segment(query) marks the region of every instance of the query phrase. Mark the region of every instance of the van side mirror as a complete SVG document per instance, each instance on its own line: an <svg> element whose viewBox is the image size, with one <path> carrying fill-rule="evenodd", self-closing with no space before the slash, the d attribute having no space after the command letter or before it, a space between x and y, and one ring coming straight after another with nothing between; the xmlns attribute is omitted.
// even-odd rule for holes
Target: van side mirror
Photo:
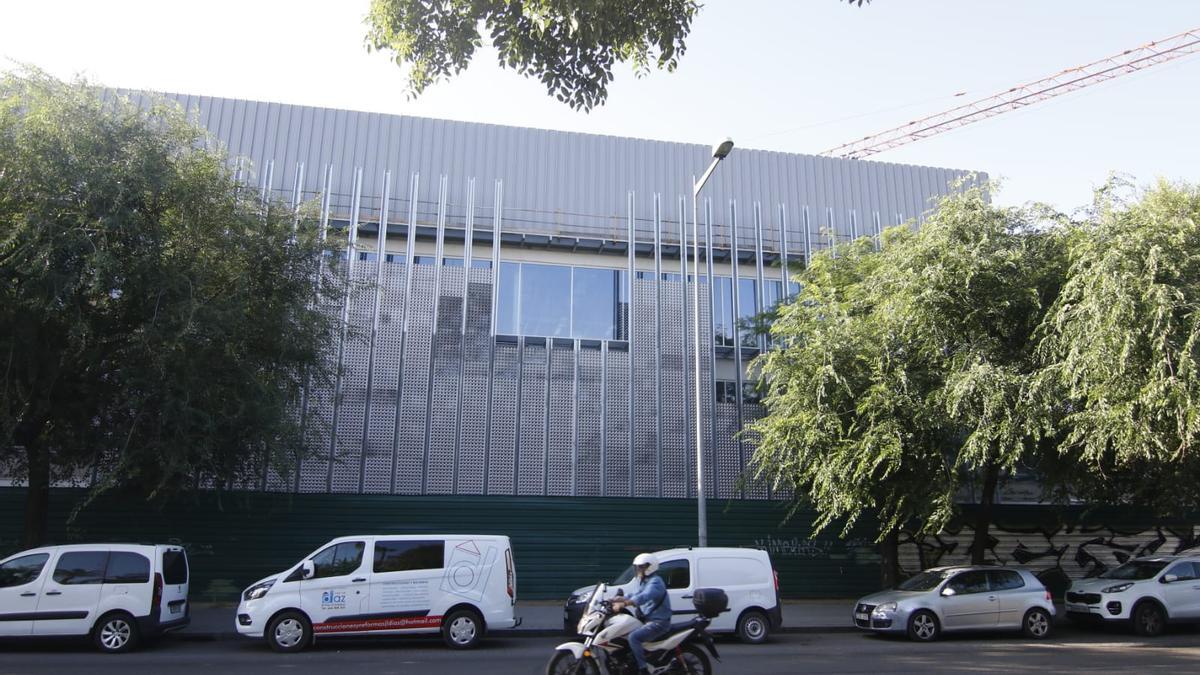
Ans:
<svg viewBox="0 0 1200 675"><path fill-rule="evenodd" d="M303 561L301 566L302 570L302 579L310 579L314 577L315 573L315 564L310 560Z"/></svg>
<svg viewBox="0 0 1200 675"><path fill-rule="evenodd" d="M1173 574L1167 574L1162 577L1161 582L1164 583L1171 583L1175 582L1179 580L1177 575Z"/></svg>
<svg viewBox="0 0 1200 675"><path fill-rule="evenodd" d="M946 597L950 597L956 595L957 591L953 588L948 586L943 588L939 595Z"/></svg>

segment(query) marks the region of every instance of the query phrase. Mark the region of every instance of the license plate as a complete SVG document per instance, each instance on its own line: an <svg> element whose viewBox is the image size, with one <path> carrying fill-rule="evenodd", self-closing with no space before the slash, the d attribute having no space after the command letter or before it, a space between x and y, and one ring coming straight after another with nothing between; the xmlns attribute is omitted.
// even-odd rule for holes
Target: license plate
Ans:
<svg viewBox="0 0 1200 675"><path fill-rule="evenodd" d="M855 613L855 620L865 621L869 620L869 615L865 613Z"/></svg>
<svg viewBox="0 0 1200 675"><path fill-rule="evenodd" d="M178 605L170 605L169 608L171 614L176 614L181 613L182 609L182 604Z"/></svg>

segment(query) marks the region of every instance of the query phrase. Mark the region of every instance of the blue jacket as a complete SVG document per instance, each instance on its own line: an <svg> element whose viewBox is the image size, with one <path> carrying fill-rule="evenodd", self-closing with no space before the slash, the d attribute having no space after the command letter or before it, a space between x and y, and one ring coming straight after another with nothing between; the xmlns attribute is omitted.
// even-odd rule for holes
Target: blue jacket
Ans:
<svg viewBox="0 0 1200 675"><path fill-rule="evenodd" d="M645 622L659 621L669 623L672 617L672 612L668 593L662 578L655 574L642 579L635 590L628 599L639 607Z"/></svg>

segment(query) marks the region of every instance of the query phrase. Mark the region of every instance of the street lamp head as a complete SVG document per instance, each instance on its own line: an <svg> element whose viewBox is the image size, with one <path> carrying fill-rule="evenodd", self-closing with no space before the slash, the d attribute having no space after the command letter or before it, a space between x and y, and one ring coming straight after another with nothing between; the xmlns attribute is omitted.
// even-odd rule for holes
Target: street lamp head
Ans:
<svg viewBox="0 0 1200 675"><path fill-rule="evenodd" d="M727 138L718 144L713 146L712 151L712 155L714 159L721 160L727 157L734 147L734 143L731 138Z"/></svg>

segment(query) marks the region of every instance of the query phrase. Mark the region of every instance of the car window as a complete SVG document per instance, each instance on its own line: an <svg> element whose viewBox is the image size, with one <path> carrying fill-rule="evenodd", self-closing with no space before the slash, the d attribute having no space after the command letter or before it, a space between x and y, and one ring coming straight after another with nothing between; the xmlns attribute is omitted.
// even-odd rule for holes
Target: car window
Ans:
<svg viewBox="0 0 1200 675"><path fill-rule="evenodd" d="M442 568L444 564L444 552L445 542L441 540L412 540L408 541L379 541L375 542L373 571L378 573Z"/></svg>
<svg viewBox="0 0 1200 675"><path fill-rule="evenodd" d="M685 589L690 587L691 582L690 565L688 560L685 559L681 560L673 560L665 562L660 565L658 573L663 579L668 589Z"/></svg>
<svg viewBox="0 0 1200 675"><path fill-rule="evenodd" d="M948 588L953 589L957 595L969 594L985 592L989 590L986 571L967 571L959 574L952 578L948 584Z"/></svg>
<svg viewBox="0 0 1200 675"><path fill-rule="evenodd" d="M143 555L131 552L114 551L110 553L105 574L104 583L147 583L150 579L150 560Z"/></svg>
<svg viewBox="0 0 1200 675"><path fill-rule="evenodd" d="M18 557L0 564L0 588L6 588L24 585L37 579L49 558L49 554L39 553Z"/></svg>
<svg viewBox="0 0 1200 675"><path fill-rule="evenodd" d="M56 564L53 576L54 581L60 584L69 585L101 584L104 580L109 554L105 551L78 551L63 553Z"/></svg>
<svg viewBox="0 0 1200 675"><path fill-rule="evenodd" d="M1179 581L1195 580L1197 577L1195 566L1196 567L1195 563L1189 562L1181 562L1172 566L1167 570L1166 574L1173 574L1177 576Z"/></svg>
<svg viewBox="0 0 1200 675"><path fill-rule="evenodd" d="M342 542L322 550L311 559L314 566L314 574L312 578L323 578L346 575L356 571L361 565L365 546L363 542Z"/></svg>
<svg viewBox="0 0 1200 675"><path fill-rule="evenodd" d="M947 577L947 571L937 570L935 571L924 571L906 580L897 586L897 590L908 591L928 591L937 587Z"/></svg>
<svg viewBox="0 0 1200 675"><path fill-rule="evenodd" d="M188 583L188 566L186 554L184 550L180 549L178 550L165 550L162 554L163 574L165 585L179 585Z"/></svg>
<svg viewBox="0 0 1200 675"><path fill-rule="evenodd" d="M1010 570L994 570L987 573L990 581L991 590L996 591L1013 590L1025 587L1025 581L1018 572Z"/></svg>

